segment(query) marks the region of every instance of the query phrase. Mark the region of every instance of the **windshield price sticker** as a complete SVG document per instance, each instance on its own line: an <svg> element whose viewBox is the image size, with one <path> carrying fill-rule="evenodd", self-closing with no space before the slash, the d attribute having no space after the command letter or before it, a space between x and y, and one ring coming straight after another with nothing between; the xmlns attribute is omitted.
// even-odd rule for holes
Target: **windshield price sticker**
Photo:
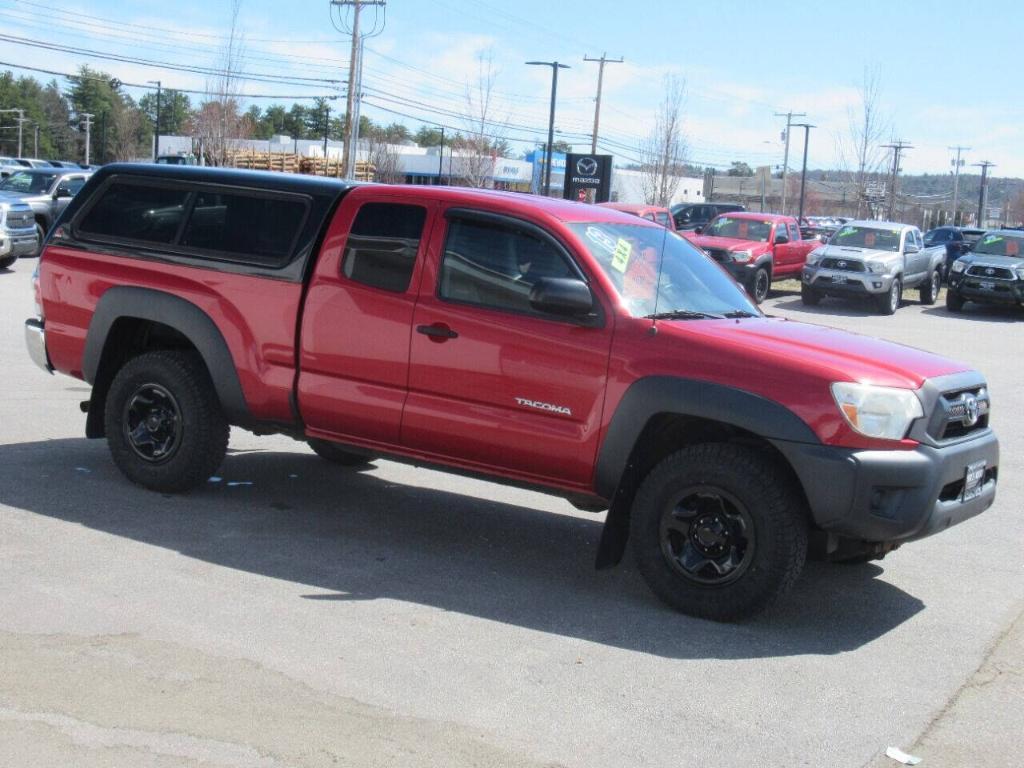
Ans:
<svg viewBox="0 0 1024 768"><path fill-rule="evenodd" d="M614 251L611 267L622 273L625 273L628 265L632 250L631 244L623 238L619 238Z"/></svg>

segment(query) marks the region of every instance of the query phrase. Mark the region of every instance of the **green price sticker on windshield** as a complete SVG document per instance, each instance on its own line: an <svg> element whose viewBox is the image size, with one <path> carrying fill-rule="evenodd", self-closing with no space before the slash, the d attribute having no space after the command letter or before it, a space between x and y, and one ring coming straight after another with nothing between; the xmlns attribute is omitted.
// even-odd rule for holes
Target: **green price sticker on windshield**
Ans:
<svg viewBox="0 0 1024 768"><path fill-rule="evenodd" d="M623 238L619 238L616 245L611 264L611 267L624 274L628 265L632 249L631 244Z"/></svg>

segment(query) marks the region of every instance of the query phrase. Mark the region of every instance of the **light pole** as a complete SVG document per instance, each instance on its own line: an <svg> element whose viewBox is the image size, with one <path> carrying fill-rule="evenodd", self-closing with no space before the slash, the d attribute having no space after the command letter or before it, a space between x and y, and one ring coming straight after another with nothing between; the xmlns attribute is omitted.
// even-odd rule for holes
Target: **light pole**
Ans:
<svg viewBox="0 0 1024 768"><path fill-rule="evenodd" d="M155 84L157 88L156 116L155 125L154 156L154 162L156 162L159 156L159 147L161 116L161 80L152 80L146 82L149 84Z"/></svg>
<svg viewBox="0 0 1024 768"><path fill-rule="evenodd" d="M85 141L85 164L87 167L90 163L90 148L92 119L95 114L89 113L82 113L78 116L85 122L83 126L86 132Z"/></svg>
<svg viewBox="0 0 1024 768"><path fill-rule="evenodd" d="M569 65L562 64L556 61L549 62L537 61L527 61L526 65L547 66L552 67L552 82L548 137L546 152L544 191L545 196L550 196L550 180L553 155L554 124L558 74L559 68L570 68Z"/></svg>
<svg viewBox="0 0 1024 768"><path fill-rule="evenodd" d="M23 143L22 139L23 135L23 124L25 121L24 114L24 110L19 108L12 108L10 109L0 109L0 113L18 113L18 156L19 158L23 156Z"/></svg>
<svg viewBox="0 0 1024 768"><path fill-rule="evenodd" d="M809 134L809 129L817 127L812 125L803 123L792 124L795 127L804 127L805 133L803 159L801 179L798 220L798 227L802 224L804 211L805 189L807 165Z"/></svg>

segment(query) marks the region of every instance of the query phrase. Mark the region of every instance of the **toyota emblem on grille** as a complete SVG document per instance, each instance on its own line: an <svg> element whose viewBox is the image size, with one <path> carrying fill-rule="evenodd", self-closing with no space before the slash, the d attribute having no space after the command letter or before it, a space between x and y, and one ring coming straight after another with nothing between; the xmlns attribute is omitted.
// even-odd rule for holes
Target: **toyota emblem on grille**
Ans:
<svg viewBox="0 0 1024 768"><path fill-rule="evenodd" d="M847 263L845 260L841 260L836 263L837 268L841 269L845 269L847 265Z"/></svg>
<svg viewBox="0 0 1024 768"><path fill-rule="evenodd" d="M588 157L578 159L576 166L578 173L585 176L591 176L596 173L598 166L597 162L594 158Z"/></svg>
<svg viewBox="0 0 1024 768"><path fill-rule="evenodd" d="M972 427L979 421L981 409L977 399L974 395L968 394L964 396L964 415L962 421L965 427Z"/></svg>
<svg viewBox="0 0 1024 768"><path fill-rule="evenodd" d="M987 276L991 276L995 274L995 269L990 267L985 269L985 273Z"/></svg>

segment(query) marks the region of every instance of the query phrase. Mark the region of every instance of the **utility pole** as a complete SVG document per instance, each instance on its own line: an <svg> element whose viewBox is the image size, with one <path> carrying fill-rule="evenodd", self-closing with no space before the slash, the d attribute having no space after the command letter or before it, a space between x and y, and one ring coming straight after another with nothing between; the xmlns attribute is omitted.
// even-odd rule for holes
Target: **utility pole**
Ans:
<svg viewBox="0 0 1024 768"><path fill-rule="evenodd" d="M330 105L324 102L325 111L324 126L323 149L325 163L324 170L325 177L327 174L328 148L329 129L330 111Z"/></svg>
<svg viewBox="0 0 1024 768"><path fill-rule="evenodd" d="M817 126L804 123L793 124L794 127L805 127L805 133L801 178L798 219L797 219L799 227L803 222L804 205L808 150L809 136L809 130Z"/></svg>
<svg viewBox="0 0 1024 768"><path fill-rule="evenodd" d="M445 141L445 130L444 125L440 125L440 135L439 162L438 181L438 185L442 185L443 171L443 160Z"/></svg>
<svg viewBox="0 0 1024 768"><path fill-rule="evenodd" d="M332 22L337 30L351 35L351 44L345 126L343 137L343 151L342 162L345 176L350 178L354 176L358 143L359 127L359 103L361 92L361 79L362 51L365 38L378 35L383 31L387 15L375 17L370 32L362 31L360 21L361 11L368 6L380 9L386 8L386 0L329 0L331 8L340 10L337 22L332 15ZM351 22L342 12L352 9Z"/></svg>
<svg viewBox="0 0 1024 768"><path fill-rule="evenodd" d="M17 123L18 125L18 152L17 157L23 157L23 143L22 139L23 131L23 123L28 120L24 116L24 110L20 108L12 108L10 109L4 109L0 110L0 113L18 113Z"/></svg>
<svg viewBox="0 0 1024 768"><path fill-rule="evenodd" d="M785 132L785 147L783 168L782 187L781 214L786 215L787 199L787 189L788 161L790 142L790 130L793 117L805 117L807 113L794 113L792 111L785 113L775 113L775 117L786 117L787 120Z"/></svg>
<svg viewBox="0 0 1024 768"><path fill-rule="evenodd" d="M591 58L584 55L584 62L599 62L599 73L595 103L595 112L591 151L592 155L597 153L597 145L599 122L604 67L606 63L623 63L624 59L620 57L619 59L608 59L605 52L600 58Z"/></svg>
<svg viewBox="0 0 1024 768"><path fill-rule="evenodd" d="M84 157L85 165L90 165L90 142L92 122L90 120L95 116L90 113L83 113L79 115L84 121L84 127L86 132L85 145L85 153Z"/></svg>
<svg viewBox="0 0 1024 768"><path fill-rule="evenodd" d="M38 157L38 146L40 126L37 122L34 126L34 148L33 157Z"/></svg>
<svg viewBox="0 0 1024 768"><path fill-rule="evenodd" d="M982 168L979 196L977 226L984 229L984 220L988 188L987 173L989 168L995 165L987 160L971 165Z"/></svg>
<svg viewBox="0 0 1024 768"><path fill-rule="evenodd" d="M966 163L961 158L961 152L970 150L972 147L959 146L949 147L947 149L956 151L956 159L950 161L954 168L954 177L952 203L952 221L953 225L957 225L958 195L958 181L960 168Z"/></svg>
<svg viewBox="0 0 1024 768"><path fill-rule="evenodd" d="M550 106L548 138L546 150L545 176L544 183L544 196L550 197L550 185L551 169L553 161L553 137L558 74L559 68L570 68L569 65L562 64L557 61L546 62L542 61L527 61L526 65L547 66L552 67L552 84Z"/></svg>
<svg viewBox="0 0 1024 768"><path fill-rule="evenodd" d="M891 188L891 193L889 201L887 217L892 221L894 214L898 179L900 154L905 150L914 148L902 139L893 144L882 145L883 148L889 148L893 150L893 164Z"/></svg>
<svg viewBox="0 0 1024 768"><path fill-rule="evenodd" d="M155 80L153 81L146 81L150 84L155 84L157 88L156 118L155 125L154 156L153 158L155 163L159 155L159 146L161 115L161 80Z"/></svg>

